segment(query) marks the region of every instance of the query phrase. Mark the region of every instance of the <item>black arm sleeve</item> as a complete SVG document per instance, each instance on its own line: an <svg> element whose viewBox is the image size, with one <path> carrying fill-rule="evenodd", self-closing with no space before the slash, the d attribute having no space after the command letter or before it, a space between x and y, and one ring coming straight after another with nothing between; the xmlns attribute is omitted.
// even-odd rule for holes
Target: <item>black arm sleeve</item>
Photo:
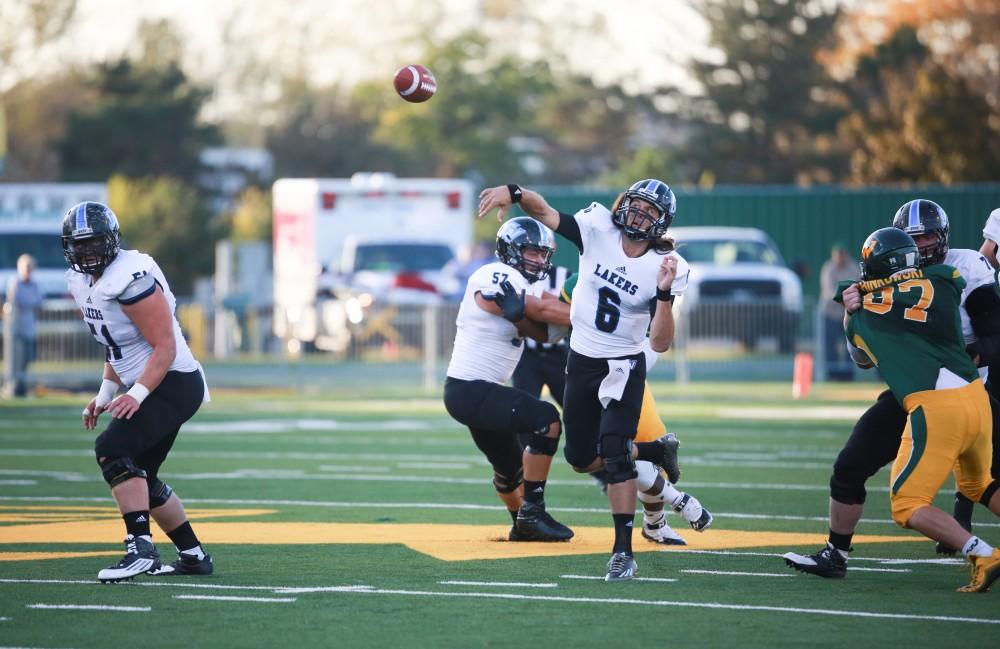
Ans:
<svg viewBox="0 0 1000 649"><path fill-rule="evenodd" d="M991 365L1000 362L1000 297L995 286L991 284L982 286L972 291L967 298L964 307L969 316L973 331L977 337L977 341L968 347L972 354L978 353L980 357L980 365Z"/></svg>
<svg viewBox="0 0 1000 649"><path fill-rule="evenodd" d="M560 220L556 232L567 239L576 246L582 255L583 249L582 236L575 218L571 215L559 212Z"/></svg>

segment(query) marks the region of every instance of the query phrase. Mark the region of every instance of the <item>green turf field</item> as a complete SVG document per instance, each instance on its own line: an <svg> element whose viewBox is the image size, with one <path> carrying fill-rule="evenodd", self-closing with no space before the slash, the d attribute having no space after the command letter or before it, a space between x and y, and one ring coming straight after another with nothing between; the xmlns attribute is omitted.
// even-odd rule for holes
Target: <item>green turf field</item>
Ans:
<svg viewBox="0 0 1000 649"><path fill-rule="evenodd" d="M969 579L961 561L935 557L932 544L894 526L888 515L886 472L875 477L847 579L829 581L793 572L779 558L784 551L813 552L825 541L829 469L854 420L874 397L879 386L818 387L809 399L792 402L788 384L658 384L653 386L663 416L682 441L682 488L696 495L716 516L712 529L697 535L675 515L669 521L691 544L688 549L659 549L635 535L639 580L613 585L602 582L610 547L610 516L599 490L557 458L547 492L549 510L579 533L569 544L511 544L499 540L511 522L489 485L491 473L466 432L448 419L437 395L397 388L374 392L357 386L304 397L270 392L220 393L186 426L161 474L187 503L193 524L217 562L216 575L196 578L139 578L130 584L101 586L96 571L119 558L124 531L92 456L93 435L79 427L78 414L86 398L59 397L0 403L0 645L24 647L431 647L851 647L997 647L1000 642L1000 591L966 596L953 591ZM1000 527L980 508L976 528L990 543L1000 544ZM153 536L165 558L172 559L173 547L157 529ZM949 484L937 502L950 508Z"/></svg>

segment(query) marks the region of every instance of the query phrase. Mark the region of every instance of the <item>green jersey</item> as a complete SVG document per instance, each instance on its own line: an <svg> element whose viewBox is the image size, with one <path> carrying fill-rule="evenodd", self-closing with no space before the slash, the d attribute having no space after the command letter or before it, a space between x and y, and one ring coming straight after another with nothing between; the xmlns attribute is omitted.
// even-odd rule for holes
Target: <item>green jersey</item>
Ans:
<svg viewBox="0 0 1000 649"><path fill-rule="evenodd" d="M560 292L560 300L568 304L570 304L572 300L572 294L576 286L579 275L579 273L574 273L564 282Z"/></svg>
<svg viewBox="0 0 1000 649"><path fill-rule="evenodd" d="M970 383L979 377L978 371L966 352L959 311L962 291L967 284L956 268L942 264L898 273L891 278L860 282L864 306L848 320L847 336L851 343L865 351L880 370L897 400L902 403L905 397L915 392L935 389L942 368ZM835 299L842 302L842 291L850 282L842 284Z"/></svg>

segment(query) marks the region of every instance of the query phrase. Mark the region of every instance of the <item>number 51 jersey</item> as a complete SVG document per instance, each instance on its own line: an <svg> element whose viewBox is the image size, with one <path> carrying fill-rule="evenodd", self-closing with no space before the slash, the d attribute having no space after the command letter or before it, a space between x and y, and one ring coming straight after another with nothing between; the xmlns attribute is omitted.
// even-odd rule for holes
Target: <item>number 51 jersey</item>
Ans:
<svg viewBox="0 0 1000 649"><path fill-rule="evenodd" d="M161 270L152 257L134 250L121 250L97 281L91 284L92 276L71 270L66 271L68 287L83 315L84 320L97 341L106 347L105 357L125 386L131 386L138 380L153 350L132 321L122 309L122 305L135 303L154 292L156 284L160 286L170 310L177 353L168 369L184 372L199 370L200 366L194 358L183 336L179 323L173 315L176 305L176 300Z"/></svg>
<svg viewBox="0 0 1000 649"><path fill-rule="evenodd" d="M637 354L642 351L651 319L651 304L656 298L658 269L667 255L677 260L677 271L670 291L678 298L688 286L690 267L676 251L661 255L651 249L639 257L627 257L622 246L622 231L612 221L610 210L602 205L594 203L574 215L580 230L583 246L579 267L579 277L571 305L572 335L569 342L572 350L591 358L614 358ZM667 303L656 308L668 308Z"/></svg>

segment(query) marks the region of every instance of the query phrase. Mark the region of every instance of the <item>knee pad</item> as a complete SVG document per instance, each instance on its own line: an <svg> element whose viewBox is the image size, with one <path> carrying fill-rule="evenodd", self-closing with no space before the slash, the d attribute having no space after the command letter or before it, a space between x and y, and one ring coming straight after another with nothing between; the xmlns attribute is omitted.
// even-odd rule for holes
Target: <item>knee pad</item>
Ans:
<svg viewBox="0 0 1000 649"><path fill-rule="evenodd" d="M102 461L99 461L103 477L110 487L114 487L132 478L141 478L145 479L147 475L145 471L135 465L132 459L127 457L118 457L116 458L106 458Z"/></svg>
<svg viewBox="0 0 1000 649"><path fill-rule="evenodd" d="M605 469L608 474L608 479L610 484L622 483L637 477L636 463L632 456L632 439L616 435L605 435L600 441L598 451L604 462Z"/></svg>
<svg viewBox="0 0 1000 649"><path fill-rule="evenodd" d="M1000 488L1000 480L994 479L985 489L979 501L983 505L988 507L989 502L993 496Z"/></svg>
<svg viewBox="0 0 1000 649"><path fill-rule="evenodd" d="M643 461L636 461L637 481L637 489L641 498L645 491L652 489L655 486L657 478L661 476L658 467L649 462Z"/></svg>
<svg viewBox="0 0 1000 649"><path fill-rule="evenodd" d="M530 454L553 456L558 448L558 437L554 438L547 437L546 434L553 423L559 425L561 420L558 410L550 402L537 400L524 407L519 407L515 410L513 425L517 431L530 431L526 433L520 433L519 436Z"/></svg>
<svg viewBox="0 0 1000 649"><path fill-rule="evenodd" d="M830 481L830 494L833 499L843 504L852 505L864 504L866 499L865 479L856 467L851 466L852 462L848 454L842 451L835 461Z"/></svg>
<svg viewBox="0 0 1000 649"><path fill-rule="evenodd" d="M508 494L513 492L523 483L523 468L519 468L514 476L510 477L501 474L494 470L493 486L498 493Z"/></svg>
<svg viewBox="0 0 1000 649"><path fill-rule="evenodd" d="M149 499L150 509L155 509L166 504L173 492L171 487L157 479L149 482Z"/></svg>
<svg viewBox="0 0 1000 649"><path fill-rule="evenodd" d="M557 450L559 441L558 428L558 419L545 426L526 435L522 435L522 441L530 454L539 455L554 456ZM552 438L546 435L553 423L557 426L557 436Z"/></svg>
<svg viewBox="0 0 1000 649"><path fill-rule="evenodd" d="M906 528L911 517L917 510L932 504L932 499L928 497L907 496L903 497L894 496L890 498L892 519L901 527Z"/></svg>

